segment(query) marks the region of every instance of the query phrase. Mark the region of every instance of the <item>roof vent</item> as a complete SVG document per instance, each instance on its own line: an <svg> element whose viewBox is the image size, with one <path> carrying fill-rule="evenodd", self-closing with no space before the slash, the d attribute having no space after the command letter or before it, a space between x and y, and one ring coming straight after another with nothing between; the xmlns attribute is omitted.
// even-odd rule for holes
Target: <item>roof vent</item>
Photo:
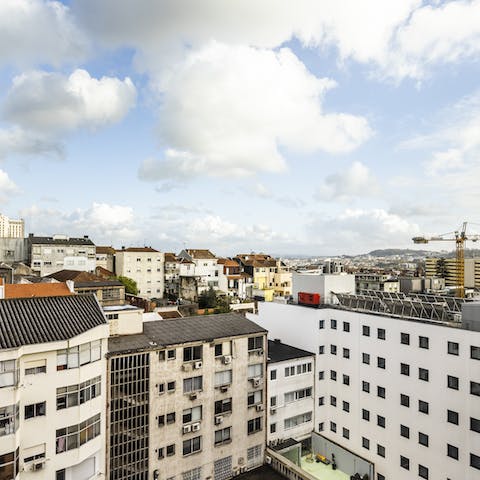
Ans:
<svg viewBox="0 0 480 480"><path fill-rule="evenodd" d="M281 340L277 338L275 340L274 338L274 343L279 344L281 343Z"/></svg>

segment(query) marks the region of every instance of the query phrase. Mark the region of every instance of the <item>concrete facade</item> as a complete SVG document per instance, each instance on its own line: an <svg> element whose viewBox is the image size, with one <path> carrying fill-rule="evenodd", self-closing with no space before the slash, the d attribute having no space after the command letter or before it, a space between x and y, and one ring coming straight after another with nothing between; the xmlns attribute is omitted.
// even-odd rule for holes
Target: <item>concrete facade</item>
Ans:
<svg viewBox="0 0 480 480"><path fill-rule="evenodd" d="M12 238L23 239L25 235L24 234L24 220L22 219L18 220L14 220L0 213L0 238Z"/></svg>
<svg viewBox="0 0 480 480"><path fill-rule="evenodd" d="M292 294L295 303L298 299L298 292L316 293L320 293L320 302L328 304L337 303L337 300L333 292L340 293L355 293L355 276L351 274L322 274L316 273L312 274L307 272L293 272L292 285Z"/></svg>

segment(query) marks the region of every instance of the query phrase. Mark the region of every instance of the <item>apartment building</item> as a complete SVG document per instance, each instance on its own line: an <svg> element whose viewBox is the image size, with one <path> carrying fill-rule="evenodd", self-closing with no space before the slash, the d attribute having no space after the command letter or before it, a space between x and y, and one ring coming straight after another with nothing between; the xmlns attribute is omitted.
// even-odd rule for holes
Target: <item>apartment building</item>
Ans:
<svg viewBox="0 0 480 480"><path fill-rule="evenodd" d="M24 239L24 219L15 220L8 217L0 213L0 238L11 238Z"/></svg>
<svg viewBox="0 0 480 480"><path fill-rule="evenodd" d="M392 276L387 274L367 273L355 273L356 291L357 293L361 293L365 291L373 290L385 292L395 293L400 291L400 284L399 280L391 277Z"/></svg>
<svg viewBox="0 0 480 480"><path fill-rule="evenodd" d="M253 283L253 279L251 275L245 272L243 272L239 264L235 261L229 258L218 258L218 274L219 290L234 298L245 299L251 294L251 290Z"/></svg>
<svg viewBox="0 0 480 480"><path fill-rule="evenodd" d="M82 478L105 478L105 440L106 364L103 357L107 347L108 326L95 297L70 295L58 297L0 299L0 479L43 479L72 480Z"/></svg>
<svg viewBox="0 0 480 480"><path fill-rule="evenodd" d="M65 269L77 270L91 272L95 271L95 246L91 239L86 235L81 238L68 237L67 235L55 235L51 237L40 237L30 233L27 239L27 250L28 262L34 272L41 276L46 276L53 273Z"/></svg>
<svg viewBox="0 0 480 480"><path fill-rule="evenodd" d="M206 249L186 249L181 251L178 255L179 259L184 259L193 263L193 270L190 269L187 276L193 276L197 278L198 295L211 287L218 291L218 275L217 258L213 253ZM180 272L181 277L185 274L182 268Z"/></svg>
<svg viewBox="0 0 480 480"><path fill-rule="evenodd" d="M100 267L111 272L114 272L114 267L115 249L110 246L96 246L96 267Z"/></svg>
<svg viewBox="0 0 480 480"><path fill-rule="evenodd" d="M146 298L163 298L164 292L164 254L150 247L133 247L127 248L123 247L115 252L115 272L117 276L124 276L133 279L137 283L138 291L138 296Z"/></svg>
<svg viewBox="0 0 480 480"><path fill-rule="evenodd" d="M174 298L178 298L179 294L180 280L179 282L180 270L180 261L174 253L169 252L165 254L165 282L164 280L165 288L165 295Z"/></svg>
<svg viewBox="0 0 480 480"><path fill-rule="evenodd" d="M406 478L465 480L480 478L480 302L464 303L460 320L453 303L441 305L438 300L433 304L413 299L383 300L350 298L352 303L344 302L341 306L316 309L295 305L260 303L258 315L246 315L268 330L272 336L297 347L316 352L315 373L315 430L325 438L375 464L375 480L396 480ZM338 469L347 471L338 455Z"/></svg>
<svg viewBox="0 0 480 480"><path fill-rule="evenodd" d="M107 451L110 480L133 479L141 480L152 479L198 480L208 478L215 480L229 479L234 475L262 464L266 438L265 413L266 330L238 314L225 314L138 323L138 333L113 337L109 340L108 368L110 381L108 402L112 422L110 426Z"/></svg>
<svg viewBox="0 0 480 480"><path fill-rule="evenodd" d="M278 339L268 341L267 382L268 386L267 433L267 444L272 445L290 439L300 441L309 438L314 429L315 371L315 354L283 343Z"/></svg>
<svg viewBox="0 0 480 480"><path fill-rule="evenodd" d="M436 277L440 277L445 279L445 285L448 287L457 287L457 263L456 258L446 258L430 257L425 259L425 274L427 278ZM464 286L467 288L471 288L480 289L480 258L466 258L464 261Z"/></svg>

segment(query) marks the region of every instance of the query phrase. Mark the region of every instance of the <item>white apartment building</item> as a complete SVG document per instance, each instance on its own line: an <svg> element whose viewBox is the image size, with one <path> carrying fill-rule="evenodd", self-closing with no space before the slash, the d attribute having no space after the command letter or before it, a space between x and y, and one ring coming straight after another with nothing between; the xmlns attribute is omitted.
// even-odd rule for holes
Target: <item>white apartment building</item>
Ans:
<svg viewBox="0 0 480 480"><path fill-rule="evenodd" d="M14 220L0 213L0 238L15 238L24 239L24 220L22 219L18 220Z"/></svg>
<svg viewBox="0 0 480 480"><path fill-rule="evenodd" d="M283 343L278 339L268 341L267 382L268 386L267 433L267 444L273 445L291 438L298 441L309 439L314 428L315 372L315 357L313 353L302 350Z"/></svg>
<svg viewBox="0 0 480 480"><path fill-rule="evenodd" d="M218 280L218 274L217 259L213 253L205 249L187 249L182 251L178 254L179 259L184 259L193 262L193 267L189 268L187 273L180 265L180 276L196 277L197 281L197 295L207 290L211 287L217 290L219 285Z"/></svg>
<svg viewBox="0 0 480 480"><path fill-rule="evenodd" d="M350 308L333 306L316 309L294 305L260 303L258 315L246 315L268 330L270 335L297 347L316 352L316 386L315 428L326 438L374 463L376 480L423 479L477 480L480 475L480 303L464 305L461 323L456 313L435 321L424 318L413 318L413 310L408 313L409 317L372 311L356 311ZM423 307L426 314L445 313L445 305L433 305L397 300L396 308Z"/></svg>
<svg viewBox="0 0 480 480"><path fill-rule="evenodd" d="M95 270L96 261L95 246L91 239L86 235L81 238L75 238L64 235L55 235L52 237L40 237L30 233L27 239L27 247L28 261L33 271L37 273L41 276L46 276L64 269L92 272Z"/></svg>
<svg viewBox="0 0 480 480"><path fill-rule="evenodd" d="M266 330L236 313L153 321L138 324L138 334L120 335L109 340L109 408L112 420L107 446L109 478L117 480L129 479L224 480L262 464L266 439L265 414Z"/></svg>
<svg viewBox="0 0 480 480"><path fill-rule="evenodd" d="M103 358L107 348L108 327L100 308L93 295L56 297L3 299L0 303L0 479L46 479L67 480L105 478L105 440L106 364Z"/></svg>
<svg viewBox="0 0 480 480"><path fill-rule="evenodd" d="M146 298L163 298L164 292L164 254L150 247L131 247L117 250L115 254L115 272L117 276L124 276L135 280L139 291L138 296Z"/></svg>
<svg viewBox="0 0 480 480"><path fill-rule="evenodd" d="M395 293L400 291L400 283L398 279L394 279L389 275L385 274L369 273L355 273L356 291L357 293L361 293L364 291L372 290L388 292Z"/></svg>

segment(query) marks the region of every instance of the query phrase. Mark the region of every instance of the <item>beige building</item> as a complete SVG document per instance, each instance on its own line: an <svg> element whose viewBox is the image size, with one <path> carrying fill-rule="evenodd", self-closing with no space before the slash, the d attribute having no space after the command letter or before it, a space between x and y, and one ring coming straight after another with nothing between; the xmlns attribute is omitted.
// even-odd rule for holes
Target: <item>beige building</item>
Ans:
<svg viewBox="0 0 480 480"><path fill-rule="evenodd" d="M362 291L371 290L388 292L393 293L400 291L400 283L397 279L393 279L390 275L386 274L368 273L355 273L356 293L361 293Z"/></svg>
<svg viewBox="0 0 480 480"><path fill-rule="evenodd" d="M111 272L114 272L114 265L115 249L110 246L96 246L96 267L101 267Z"/></svg>
<svg viewBox="0 0 480 480"><path fill-rule="evenodd" d="M145 479L226 480L237 474L262 464L266 439L265 416L266 388L266 330L237 314L225 314L148 322L139 325L138 334L120 335L109 340L108 366L110 383L108 403L112 420L109 430L108 459L109 479Z"/></svg>
<svg viewBox="0 0 480 480"><path fill-rule="evenodd" d="M41 479L72 480L82 478L105 478L105 426L106 376L104 356L107 348L108 326L101 310L94 297L71 295L60 297L0 299L0 324L9 326L0 333L0 479Z"/></svg>
<svg viewBox="0 0 480 480"><path fill-rule="evenodd" d="M425 259L425 277L440 277L445 278L445 286L455 287L457 282L457 265L456 258L444 258L430 257ZM473 288L480 289L480 258L466 258L464 266L464 286L467 288Z"/></svg>
<svg viewBox="0 0 480 480"><path fill-rule="evenodd" d="M124 276L135 280L139 291L138 295L145 298L163 298L164 294L164 254L150 247L130 247L115 251L115 272L117 276Z"/></svg>
<svg viewBox="0 0 480 480"><path fill-rule="evenodd" d="M0 238L17 238L24 239L24 220L22 219L18 220L14 220L0 213Z"/></svg>

